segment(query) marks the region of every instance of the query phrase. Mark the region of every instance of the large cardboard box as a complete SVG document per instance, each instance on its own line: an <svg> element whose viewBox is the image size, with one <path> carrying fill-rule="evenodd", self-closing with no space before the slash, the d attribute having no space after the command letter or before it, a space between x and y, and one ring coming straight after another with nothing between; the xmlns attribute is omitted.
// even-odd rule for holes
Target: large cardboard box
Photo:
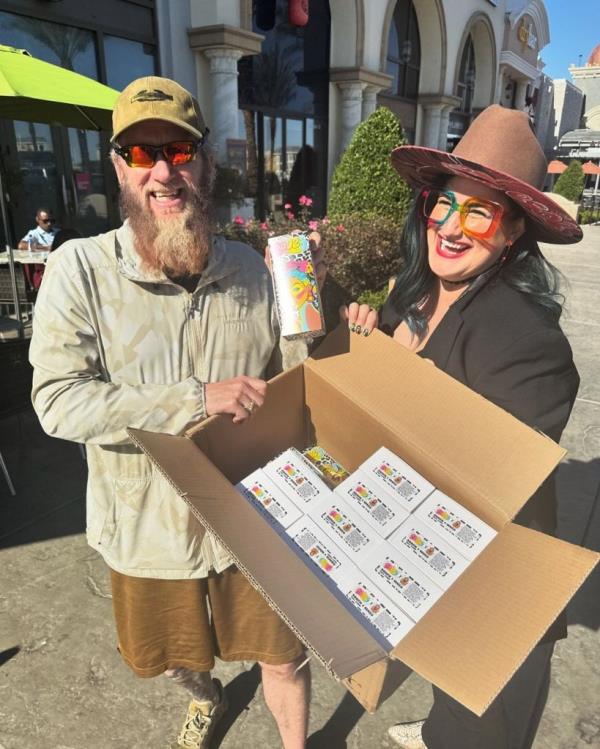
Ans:
<svg viewBox="0 0 600 749"><path fill-rule="evenodd" d="M367 338L351 336L342 326L332 333L305 363L271 380L265 404L244 425L235 425L227 415L208 419L182 437L130 429L130 434L187 503L198 520L224 543L235 557L240 568L333 676L342 680L366 709L372 712L413 669L480 716L530 652L596 564L598 554L511 523L513 517L563 457L565 450L378 332ZM300 448L319 443L352 472L382 444L392 450L434 484L498 531L498 535L415 627L389 652L367 631L233 485L289 446Z"/></svg>

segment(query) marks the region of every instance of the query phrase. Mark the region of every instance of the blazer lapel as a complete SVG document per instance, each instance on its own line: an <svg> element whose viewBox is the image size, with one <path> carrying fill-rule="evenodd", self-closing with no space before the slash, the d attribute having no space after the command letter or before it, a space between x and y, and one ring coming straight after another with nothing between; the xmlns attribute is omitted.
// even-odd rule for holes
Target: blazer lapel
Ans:
<svg viewBox="0 0 600 749"><path fill-rule="evenodd" d="M464 312L483 287L497 274L499 267L494 266L474 280L470 287L463 293L449 309L444 316L422 350L418 352L421 357L431 359L440 369L446 369L449 358L455 344L458 335L464 323Z"/></svg>
<svg viewBox="0 0 600 749"><path fill-rule="evenodd" d="M448 310L427 342L423 349L418 352L421 357L431 359L439 369L446 370L448 360L459 332L463 324L462 310L456 309L457 302Z"/></svg>

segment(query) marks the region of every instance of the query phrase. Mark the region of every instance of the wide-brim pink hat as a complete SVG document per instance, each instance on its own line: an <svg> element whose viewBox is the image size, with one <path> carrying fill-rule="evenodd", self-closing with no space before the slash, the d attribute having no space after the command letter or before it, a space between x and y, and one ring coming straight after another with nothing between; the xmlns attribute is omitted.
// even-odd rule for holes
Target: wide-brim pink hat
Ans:
<svg viewBox="0 0 600 749"><path fill-rule="evenodd" d="M398 172L412 187L439 186L451 177L464 177L502 192L522 209L537 240L557 244L577 243L583 236L578 223L548 195L541 190L547 171L547 162L526 113L493 104L481 112L473 121L453 153L417 146L400 146L391 153L392 164Z"/></svg>

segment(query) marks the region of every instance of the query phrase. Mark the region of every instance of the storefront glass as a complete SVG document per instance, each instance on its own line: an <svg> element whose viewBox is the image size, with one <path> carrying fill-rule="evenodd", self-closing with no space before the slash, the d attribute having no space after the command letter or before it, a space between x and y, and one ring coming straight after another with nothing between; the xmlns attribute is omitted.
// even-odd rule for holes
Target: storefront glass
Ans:
<svg viewBox="0 0 600 749"><path fill-rule="evenodd" d="M119 90L123 89L128 83L142 76L152 75L156 74L155 51L154 46L127 39L108 35L104 35L104 50L106 66L107 85Z"/></svg>
<svg viewBox="0 0 600 749"><path fill-rule="evenodd" d="M254 203L254 214L259 218L283 214L287 203L291 203L293 212L298 210L298 199L302 193L312 198L314 215L323 215L326 203L326 181L330 19L328 3L314 3L310 5L309 23L304 27L296 27L288 22L288 2L277 0L275 23L272 29L266 31L255 26L254 30L264 35L261 54L243 58L239 61L239 106L244 112L240 137L245 140L246 160L246 198Z"/></svg>
<svg viewBox="0 0 600 749"><path fill-rule="evenodd" d="M86 30L5 12L0 12L0 44L26 49L33 56L97 80L99 79L94 34Z"/></svg>
<svg viewBox="0 0 600 749"><path fill-rule="evenodd" d="M107 136L97 132L36 123L0 120L1 167L10 199L8 204L11 239L15 243L34 223L35 213L40 206L52 209L61 225L76 228L85 235L95 234L106 230L119 219L116 196L116 184L110 173ZM26 49L33 56L100 81L120 91L134 78L157 73L155 46L112 35L34 17L36 9L32 7L30 16L0 11L0 44Z"/></svg>

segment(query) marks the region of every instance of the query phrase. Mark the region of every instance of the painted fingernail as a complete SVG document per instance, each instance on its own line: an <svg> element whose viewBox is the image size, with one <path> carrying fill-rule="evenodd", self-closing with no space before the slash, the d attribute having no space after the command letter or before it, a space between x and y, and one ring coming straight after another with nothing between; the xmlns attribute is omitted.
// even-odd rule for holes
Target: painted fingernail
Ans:
<svg viewBox="0 0 600 749"><path fill-rule="evenodd" d="M356 328L356 326L353 322L349 327L351 332L354 332Z"/></svg>
<svg viewBox="0 0 600 749"><path fill-rule="evenodd" d="M363 331L363 335L364 337L368 337L370 333L370 330L365 328Z"/></svg>
<svg viewBox="0 0 600 749"><path fill-rule="evenodd" d="M359 335L360 335L362 328L360 325L356 325L355 328L355 332Z"/></svg>

